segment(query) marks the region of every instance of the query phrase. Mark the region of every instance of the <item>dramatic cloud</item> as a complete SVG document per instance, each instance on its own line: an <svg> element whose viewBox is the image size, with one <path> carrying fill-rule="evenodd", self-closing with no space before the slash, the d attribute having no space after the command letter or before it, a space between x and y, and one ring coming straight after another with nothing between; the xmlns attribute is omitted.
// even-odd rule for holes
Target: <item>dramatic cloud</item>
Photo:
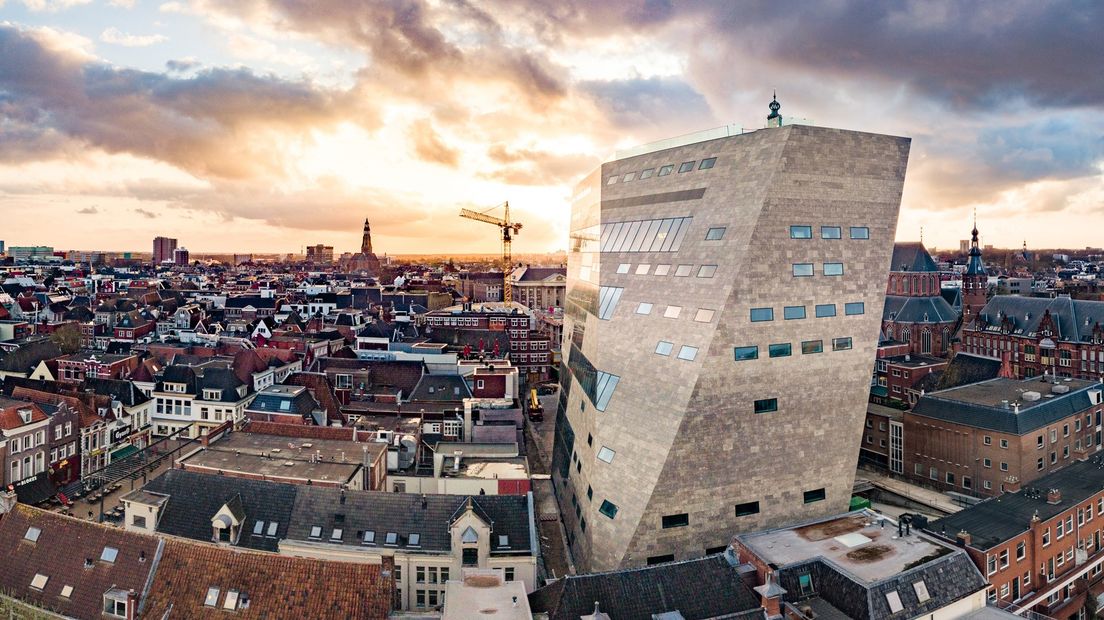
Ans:
<svg viewBox="0 0 1104 620"><path fill-rule="evenodd" d="M230 178L282 173L285 163L281 146L290 142L308 140L311 128L330 126L350 116L367 123L373 119L366 106L355 104L342 94L323 90L307 82L292 82L254 73L247 69L209 69L186 79L114 67L61 48L40 33L0 24L0 110L18 140L0 141L0 159L9 158L8 151L30 154L58 144L62 138L113 153L126 152L162 160L199 175Z"/></svg>
<svg viewBox="0 0 1104 620"><path fill-rule="evenodd" d="M77 210L76 213L81 214L95 214L99 213L98 207L95 205L83 208Z"/></svg>
<svg viewBox="0 0 1104 620"><path fill-rule="evenodd" d="M819 3L640 0L524 0L475 3L468 0L178 0L157 5L154 21L141 9L111 12L113 29L96 20L67 32L53 29L54 11L90 12L79 0L27 0L31 24L0 23L0 200L26 210L72 200L68 213L99 204L97 223L123 213L132 229L104 234L147 235L171 224L199 252L204 242L227 244L243 222L260 249L326 241L355 250L360 220L370 216L384 249L493 250L478 228L441 236L442 222L454 222L458 203L484 208L507 199L526 226L519 251L563 248L571 185L616 149L725 124L751 130L762 128L772 90L776 88L787 120L914 137L899 234L914 239L923 225L928 243L951 244L963 235L971 209L993 222L989 243L1021 238L1024 228L1056 244L1070 235L1061 218L1075 217L1086 245L1104 217L1104 81L1097 75L1104 62L1104 4L1015 1L991 4L962 1L888 3L852 0ZM14 228L46 236L52 232L31 220L18 220ZM1050 214L1036 225L1026 218L1038 211Z"/></svg>

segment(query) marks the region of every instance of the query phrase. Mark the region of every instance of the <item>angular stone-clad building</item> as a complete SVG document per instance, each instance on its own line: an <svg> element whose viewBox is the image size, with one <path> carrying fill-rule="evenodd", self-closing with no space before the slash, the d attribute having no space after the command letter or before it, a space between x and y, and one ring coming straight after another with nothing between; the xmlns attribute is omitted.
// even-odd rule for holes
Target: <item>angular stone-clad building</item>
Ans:
<svg viewBox="0 0 1104 620"><path fill-rule="evenodd" d="M573 556L580 570L597 571L695 557L722 550L735 534L846 512L850 499L910 143L910 139L794 124L636 153L604 164L578 186L573 196L560 396L552 475Z"/></svg>

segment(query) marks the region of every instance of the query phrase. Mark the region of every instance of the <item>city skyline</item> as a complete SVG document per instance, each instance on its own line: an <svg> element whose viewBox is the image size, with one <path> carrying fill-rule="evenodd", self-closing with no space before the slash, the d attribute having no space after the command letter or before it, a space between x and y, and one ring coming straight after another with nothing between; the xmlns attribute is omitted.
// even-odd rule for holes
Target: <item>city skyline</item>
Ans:
<svg viewBox="0 0 1104 620"><path fill-rule="evenodd" d="M158 234L177 237L194 252L293 252L321 242L339 253L357 250L362 218L373 220L380 253L494 253L495 241L480 225L457 218L460 207L485 209L509 199L526 227L514 246L517 252L556 252L566 245L571 186L617 149L725 124L762 128L771 92L777 89L784 119L809 119L816 125L913 137L913 152L897 236L947 248L967 237L970 212L977 209L983 243L1001 247L1095 246L1090 230L1101 221L1104 91L1083 73L1104 50L1092 27L1101 20L1099 5L1053 10L1041 5L866 6L854 2L781 11L773 3L672 7L663 3L578 5L513 4L489 9L457 3L335 3L330 7L260 0L247 3L6 0L0 7L0 117L6 136L0 147L0 206L8 217L3 236L9 245L47 244L60 248L142 250Z"/></svg>

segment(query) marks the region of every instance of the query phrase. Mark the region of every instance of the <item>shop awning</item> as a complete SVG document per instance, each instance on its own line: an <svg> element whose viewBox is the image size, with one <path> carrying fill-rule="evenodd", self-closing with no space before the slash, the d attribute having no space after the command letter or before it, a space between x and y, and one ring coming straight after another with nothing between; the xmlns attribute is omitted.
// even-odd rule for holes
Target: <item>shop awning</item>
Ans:
<svg viewBox="0 0 1104 620"><path fill-rule="evenodd" d="M55 486L51 483L47 473L40 473L34 478L15 485L13 485L19 502L31 505L36 505L45 501L52 497L56 492Z"/></svg>
<svg viewBox="0 0 1104 620"><path fill-rule="evenodd" d="M139 448L129 444L111 452L110 457L110 462L116 462L138 452Z"/></svg>

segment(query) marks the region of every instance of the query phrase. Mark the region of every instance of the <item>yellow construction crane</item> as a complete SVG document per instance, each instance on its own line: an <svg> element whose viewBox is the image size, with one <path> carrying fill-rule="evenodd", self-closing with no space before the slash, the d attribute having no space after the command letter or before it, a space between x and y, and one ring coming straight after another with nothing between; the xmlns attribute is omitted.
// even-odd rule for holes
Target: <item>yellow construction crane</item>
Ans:
<svg viewBox="0 0 1104 620"><path fill-rule="evenodd" d="M512 300L512 292L510 282L510 275L512 271L512 238L522 229L522 223L510 222L510 208L508 201L480 213L469 209L461 209L460 216L477 221L493 224L499 227L502 233L503 283L503 302L509 304ZM496 210L504 207L504 218L499 218L487 213Z"/></svg>

